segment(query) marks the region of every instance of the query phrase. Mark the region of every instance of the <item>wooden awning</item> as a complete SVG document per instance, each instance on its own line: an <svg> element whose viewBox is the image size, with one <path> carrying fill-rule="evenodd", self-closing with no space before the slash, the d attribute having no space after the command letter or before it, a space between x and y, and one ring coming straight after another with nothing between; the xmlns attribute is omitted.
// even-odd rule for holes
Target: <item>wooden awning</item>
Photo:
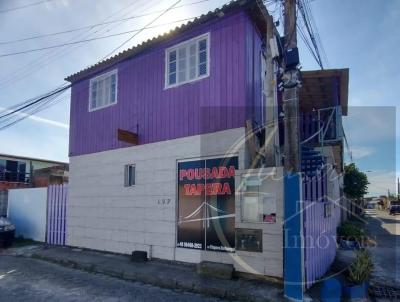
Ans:
<svg viewBox="0 0 400 302"><path fill-rule="evenodd" d="M117 132L118 140L121 141L126 142L131 144L134 145L138 145L139 143L139 141L138 134L126 130L120 129L119 128Z"/></svg>
<svg viewBox="0 0 400 302"><path fill-rule="evenodd" d="M302 86L300 90L300 110L305 112L310 111L314 108L317 109L331 107L341 105L343 115L347 115L348 107L348 93L349 73L349 69L331 69L327 70L305 71L301 72L302 76Z"/></svg>

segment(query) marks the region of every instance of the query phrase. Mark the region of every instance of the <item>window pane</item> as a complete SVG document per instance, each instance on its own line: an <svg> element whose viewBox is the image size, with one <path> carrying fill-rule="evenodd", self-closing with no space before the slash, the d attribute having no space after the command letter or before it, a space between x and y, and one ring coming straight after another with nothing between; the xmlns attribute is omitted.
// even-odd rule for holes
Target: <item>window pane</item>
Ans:
<svg viewBox="0 0 400 302"><path fill-rule="evenodd" d="M173 73L176 72L176 60L175 62L171 62L169 65L169 73Z"/></svg>
<svg viewBox="0 0 400 302"><path fill-rule="evenodd" d="M177 84L176 83L176 73L173 73L169 75L169 85Z"/></svg>
<svg viewBox="0 0 400 302"><path fill-rule="evenodd" d="M199 50L201 50L199 51L206 50L207 46L207 40L205 39L201 40L199 42Z"/></svg>
<svg viewBox="0 0 400 302"><path fill-rule="evenodd" d="M189 79L191 79L191 80L196 78L196 70L195 68L191 68L189 71Z"/></svg>
<svg viewBox="0 0 400 302"><path fill-rule="evenodd" d="M179 49L178 52L178 58L179 60L186 59L186 47L183 47Z"/></svg>
<svg viewBox="0 0 400 302"><path fill-rule="evenodd" d="M108 77L104 79L105 91L104 105L107 105L111 103L111 79L112 78Z"/></svg>
<svg viewBox="0 0 400 302"><path fill-rule="evenodd" d="M201 63L205 63L207 60L207 53L205 52L200 52L199 55L199 61L200 65Z"/></svg>
<svg viewBox="0 0 400 302"><path fill-rule="evenodd" d="M129 165L128 168L127 178L128 178L127 184L128 186L132 186L135 185L135 167L131 165Z"/></svg>
<svg viewBox="0 0 400 302"><path fill-rule="evenodd" d="M190 45L190 51L189 52L191 56L196 54L196 44L194 43Z"/></svg>
<svg viewBox="0 0 400 302"><path fill-rule="evenodd" d="M195 56L190 56L189 59L189 79L194 79L196 76L196 56L194 55Z"/></svg>
<svg viewBox="0 0 400 302"><path fill-rule="evenodd" d="M186 70L184 71L180 71L178 74L178 79L179 83L185 82L186 80Z"/></svg>
<svg viewBox="0 0 400 302"><path fill-rule="evenodd" d="M252 196L244 196L243 198L243 202L242 206L243 211L242 213L243 217L242 217L244 221L258 221L258 197Z"/></svg>
<svg viewBox="0 0 400 302"><path fill-rule="evenodd" d="M199 76L206 75L207 73L207 66L206 64L202 64L200 65L199 66Z"/></svg>
<svg viewBox="0 0 400 302"><path fill-rule="evenodd" d="M179 83L187 81L186 80L186 76L187 64L186 60L187 56L186 48L185 47L178 49L178 81Z"/></svg>
<svg viewBox="0 0 400 302"><path fill-rule="evenodd" d="M96 103L96 107L104 106L103 105L104 101L104 82L105 81L102 80L98 81L98 91L97 89L98 98Z"/></svg>
<svg viewBox="0 0 400 302"><path fill-rule="evenodd" d="M135 166L131 166L131 185L135 185Z"/></svg>
<svg viewBox="0 0 400 302"><path fill-rule="evenodd" d="M171 51L169 54L169 62L176 61L176 51Z"/></svg>
<svg viewBox="0 0 400 302"><path fill-rule="evenodd" d="M91 103L90 108L92 109L96 107L97 95L97 83L95 82L92 83L91 96Z"/></svg>

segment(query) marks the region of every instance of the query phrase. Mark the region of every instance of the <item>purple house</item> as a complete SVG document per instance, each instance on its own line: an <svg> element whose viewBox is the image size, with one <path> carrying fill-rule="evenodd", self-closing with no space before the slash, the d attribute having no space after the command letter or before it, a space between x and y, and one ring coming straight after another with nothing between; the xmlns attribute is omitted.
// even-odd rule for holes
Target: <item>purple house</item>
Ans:
<svg viewBox="0 0 400 302"><path fill-rule="evenodd" d="M277 127L270 127L278 124L279 94L274 83L277 64L271 56L270 41L275 38L276 30L262 1L240 0L231 3L164 34L98 63L66 78L72 85L71 101L69 198L67 208L67 245L128 254L135 250L146 251L149 257L195 263L209 261L232 264L237 271L283 278L283 249L284 195L280 135ZM272 152L273 163L268 165L263 152Z"/></svg>

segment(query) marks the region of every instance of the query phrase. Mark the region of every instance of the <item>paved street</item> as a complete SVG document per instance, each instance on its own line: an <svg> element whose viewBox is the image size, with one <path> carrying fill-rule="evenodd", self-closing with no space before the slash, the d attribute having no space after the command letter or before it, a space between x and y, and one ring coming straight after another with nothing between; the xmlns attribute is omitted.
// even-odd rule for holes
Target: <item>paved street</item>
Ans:
<svg viewBox="0 0 400 302"><path fill-rule="evenodd" d="M0 301L10 302L27 301L33 302L44 301L105 301L109 302L120 301L188 301L194 302L199 301L222 301L217 299L209 298L199 295L182 292L177 292L148 285L136 282L123 281L118 279L96 274L92 274L64 267L34 259L0 255Z"/></svg>
<svg viewBox="0 0 400 302"><path fill-rule="evenodd" d="M366 210L367 219L367 223L366 227L368 232L377 242L377 246L370 249L375 265L373 276L373 280L386 285L399 286L400 282L400 216L390 216L387 211L383 211L372 209Z"/></svg>

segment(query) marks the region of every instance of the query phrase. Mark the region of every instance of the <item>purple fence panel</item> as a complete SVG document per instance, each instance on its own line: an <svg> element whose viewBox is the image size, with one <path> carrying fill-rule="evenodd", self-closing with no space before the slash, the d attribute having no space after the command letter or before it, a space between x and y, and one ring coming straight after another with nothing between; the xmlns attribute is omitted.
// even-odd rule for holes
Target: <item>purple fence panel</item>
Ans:
<svg viewBox="0 0 400 302"><path fill-rule="evenodd" d="M62 185L50 185L48 188L48 195L47 203L48 207L47 224L47 230L46 243L54 245L65 245L66 229L66 206L68 191L68 186L64 184Z"/></svg>
<svg viewBox="0 0 400 302"><path fill-rule="evenodd" d="M338 206L335 207L331 200L327 197L328 187L327 170L317 171L315 176L311 177L303 176L303 195L304 211L303 215L304 223L303 223L305 242L304 257L305 278L306 288L310 287L320 278L324 275L333 261L336 254L336 229L339 219L339 215Z"/></svg>

